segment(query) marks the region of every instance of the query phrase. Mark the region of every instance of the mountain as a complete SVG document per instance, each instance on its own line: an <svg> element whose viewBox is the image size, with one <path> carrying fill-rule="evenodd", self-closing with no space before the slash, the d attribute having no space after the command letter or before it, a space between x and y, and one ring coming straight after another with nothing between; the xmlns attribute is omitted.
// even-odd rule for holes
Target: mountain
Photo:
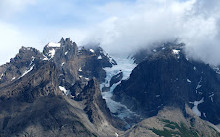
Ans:
<svg viewBox="0 0 220 137"><path fill-rule="evenodd" d="M157 48L156 48L151 51L147 50L143 50L135 55L134 54L134 58L135 62L139 63L137 66L132 72L129 79L123 81L114 89L113 94L113 99L120 102L125 105L130 109L145 118L151 117L157 115L158 111L162 110L164 107L168 106L177 107L181 109L183 113L187 116L185 112L185 105L190 106L194 113L201 118L210 122L216 124L220 123L220 104L219 100L220 96L220 77L219 73L215 71L212 66L199 61L190 60L185 56L184 51L184 44L167 43L162 46Z"/></svg>
<svg viewBox="0 0 220 137"><path fill-rule="evenodd" d="M92 45L84 47L78 47L76 43L71 41L70 38L62 39L57 43L49 43L44 47L43 52L31 47L22 47L17 55L4 65L0 66L0 136L4 137L13 136L28 136L32 137L51 136L67 136L82 137L98 136L102 137L143 136L194 136L199 136L216 137L220 136L218 128L212 124L219 124L219 75L217 69L203 63L187 59L184 53L184 44L167 43L162 46L152 50L142 50L133 56L134 64L131 59L119 58L114 59L110 56L98 45Z"/></svg>
<svg viewBox="0 0 220 137"><path fill-rule="evenodd" d="M113 125L117 126L124 123L112 116L105 102L102 98L98 83L104 79L105 75L104 67L112 67L112 61L104 54L103 50L99 47L96 49L87 49L83 48L79 50L75 43L68 39L61 39L60 43L50 43L45 46L43 53L33 48L28 48L22 47L17 55L8 63L0 67L2 76L0 82L0 96L1 108L0 110L1 136L73 136L114 136L118 131ZM98 59L100 55L103 59ZM72 90L78 88L78 94L76 90Z"/></svg>

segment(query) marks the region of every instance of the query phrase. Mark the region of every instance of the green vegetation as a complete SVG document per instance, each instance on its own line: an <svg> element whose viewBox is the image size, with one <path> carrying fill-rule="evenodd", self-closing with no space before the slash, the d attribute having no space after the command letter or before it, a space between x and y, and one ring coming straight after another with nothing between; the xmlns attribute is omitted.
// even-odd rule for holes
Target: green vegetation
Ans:
<svg viewBox="0 0 220 137"><path fill-rule="evenodd" d="M181 123L180 124L180 125L174 122L170 122L172 121L162 119L161 121L165 123L165 125L163 129L164 130L159 130L154 128L149 130L151 130L156 134L160 136L169 137L175 137L179 136L184 137L199 137L198 133L192 128L187 128L185 124ZM169 128L172 130L167 129Z"/></svg>

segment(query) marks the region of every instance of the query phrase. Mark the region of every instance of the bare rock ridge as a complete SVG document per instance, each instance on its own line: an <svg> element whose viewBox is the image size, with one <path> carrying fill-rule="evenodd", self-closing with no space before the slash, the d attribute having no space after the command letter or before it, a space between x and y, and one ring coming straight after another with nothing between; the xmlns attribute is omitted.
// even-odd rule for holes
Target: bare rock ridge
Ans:
<svg viewBox="0 0 220 137"><path fill-rule="evenodd" d="M141 137L145 136L150 137L166 136L197 137L201 136L212 137L220 137L218 130L212 123L216 124L220 123L219 116L219 90L220 92L219 75L210 66L203 63L189 60L184 55L183 44L179 45L170 43L151 51L142 52L134 55L134 60L138 65L132 72L130 78L122 81L123 75L122 71L111 77L108 89L115 84L120 83L115 89L113 94L113 99L125 105L132 111L140 115L142 119L128 130L125 128L126 124L124 120L117 117L111 112L102 96L102 92L104 93L105 89L100 90L100 84L105 82L106 74L105 68L117 65L117 62L104 51L101 47L97 46L78 47L75 42L72 42L69 38L65 39L62 38L59 43L48 43L41 52L36 49L22 47L17 55L4 65L0 66L0 136L3 137L15 136L42 137L46 136L51 137L57 136L78 137Z"/></svg>

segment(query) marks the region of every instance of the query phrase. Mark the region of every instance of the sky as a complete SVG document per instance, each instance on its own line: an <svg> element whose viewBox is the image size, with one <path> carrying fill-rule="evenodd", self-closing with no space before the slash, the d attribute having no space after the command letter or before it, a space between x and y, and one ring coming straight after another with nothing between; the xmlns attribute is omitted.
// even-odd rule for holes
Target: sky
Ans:
<svg viewBox="0 0 220 137"><path fill-rule="evenodd" d="M58 42L63 37L69 37L79 45L82 46L88 43L100 43L103 48L111 54L122 54L126 55L133 51L143 47L151 47L152 43L168 41L178 38L180 42L186 43L186 53L189 58L200 60L215 65L220 65L220 14L220 0L82 0L0 0L0 64L7 62L18 53L21 46L30 47L34 47L42 51L44 46L49 42Z"/></svg>

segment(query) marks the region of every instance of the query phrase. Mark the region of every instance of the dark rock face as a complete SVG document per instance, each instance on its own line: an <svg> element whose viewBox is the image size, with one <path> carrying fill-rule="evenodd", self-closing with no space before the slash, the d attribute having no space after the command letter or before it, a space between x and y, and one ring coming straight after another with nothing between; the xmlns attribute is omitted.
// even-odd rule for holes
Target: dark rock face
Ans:
<svg viewBox="0 0 220 137"><path fill-rule="evenodd" d="M126 81L122 81L121 84L116 87L113 98L118 101L126 105L132 110L139 113L144 117L150 117L155 115L165 106L175 106L180 107L184 111L185 104L189 104L192 108L194 105L189 102L199 101L203 99L205 101L197 106L201 113L201 117L211 122L216 124L220 122L220 100L217 98L220 98L220 81L219 76L209 65L202 63L187 60L183 52L182 46L178 45L175 45L164 48L162 48L155 53L150 55L141 62L132 72L130 78Z"/></svg>

